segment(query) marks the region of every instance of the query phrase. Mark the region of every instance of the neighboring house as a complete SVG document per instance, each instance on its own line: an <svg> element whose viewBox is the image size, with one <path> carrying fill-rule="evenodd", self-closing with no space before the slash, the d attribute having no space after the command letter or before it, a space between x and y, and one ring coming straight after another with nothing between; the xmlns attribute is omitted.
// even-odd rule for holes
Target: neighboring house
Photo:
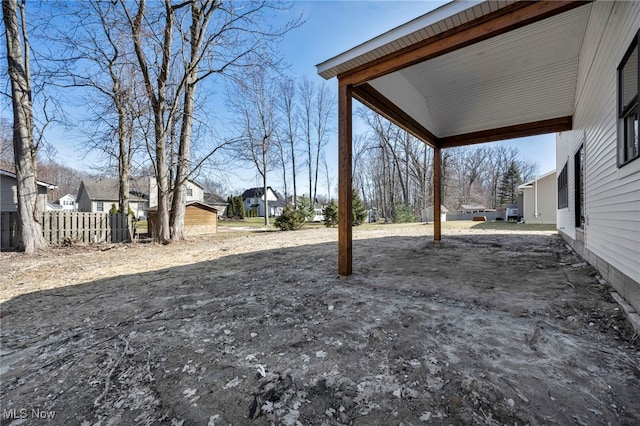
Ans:
<svg viewBox="0 0 640 426"><path fill-rule="evenodd" d="M99 180L83 180L78 193L77 202L79 211L92 212L108 212L114 204L117 206L119 202L119 181L116 179L103 179ZM146 216L145 210L157 207L157 185L154 177L139 177L130 179L130 193L129 206L138 219L144 219ZM204 202L204 188L200 185L191 181L187 181L186 202L196 201L200 202Z"/></svg>
<svg viewBox="0 0 640 426"><path fill-rule="evenodd" d="M114 205L118 207L119 201L119 181L116 179L110 179L92 180L86 179L81 182L77 197L78 211L83 212L89 212L108 213ZM145 211L148 207L148 195L141 192L131 185L129 203L129 207L133 212L136 218L140 219L145 217Z"/></svg>
<svg viewBox="0 0 640 426"><path fill-rule="evenodd" d="M325 205L321 204L322 203L315 202L314 205L314 214L311 220L311 221L316 222L320 222L324 221L324 216L323 212Z"/></svg>
<svg viewBox="0 0 640 426"><path fill-rule="evenodd" d="M77 211L77 207L76 196L75 196L71 194L65 194L65 195L58 199L54 204L61 206L61 210L68 211ZM55 209L58 210L58 208Z"/></svg>
<svg viewBox="0 0 640 426"><path fill-rule="evenodd" d="M0 169L0 212L17 212L17 182L15 173ZM49 190L50 191L57 188L55 185L37 180L38 193L37 202L37 211L46 211L48 202L47 199Z"/></svg>
<svg viewBox="0 0 640 426"><path fill-rule="evenodd" d="M640 313L640 165L638 88L640 83L638 46L640 42L640 2L621 2L596 2L592 4L579 61L573 117L573 129L558 134L556 140L557 200L558 204L557 219L558 232L574 249L599 270L601 275Z"/></svg>
<svg viewBox="0 0 640 426"><path fill-rule="evenodd" d="M184 236L187 237L216 234L217 230L218 210L214 207L198 201L190 201L186 203L184 225ZM148 216L148 228L151 234L154 239L156 235L157 213L157 206L147 210Z"/></svg>
<svg viewBox="0 0 640 426"><path fill-rule="evenodd" d="M264 217L265 213L264 189L260 187L258 188L251 188L244 191L242 195L245 211L247 216L251 214L250 212L253 211L257 217ZM268 187L266 198L270 216L276 217L281 215L283 210L286 205L286 200L270 187Z"/></svg>
<svg viewBox="0 0 640 426"><path fill-rule="evenodd" d="M136 189L147 196L149 201L149 208L158 206L157 189L157 182L155 177L142 177L138 178L132 179L132 188L135 184ZM186 202L195 201L204 202L204 187L196 182L187 179L186 190Z"/></svg>
<svg viewBox="0 0 640 426"><path fill-rule="evenodd" d="M556 178L555 169L533 180L527 182L517 187L522 191L523 197L523 205L521 215L525 223L556 224L557 204L557 195Z"/></svg>
<svg viewBox="0 0 640 426"><path fill-rule="evenodd" d="M218 195L210 193L204 193L204 203L215 208L218 213L218 218L225 214L226 209L228 205L227 201Z"/></svg>

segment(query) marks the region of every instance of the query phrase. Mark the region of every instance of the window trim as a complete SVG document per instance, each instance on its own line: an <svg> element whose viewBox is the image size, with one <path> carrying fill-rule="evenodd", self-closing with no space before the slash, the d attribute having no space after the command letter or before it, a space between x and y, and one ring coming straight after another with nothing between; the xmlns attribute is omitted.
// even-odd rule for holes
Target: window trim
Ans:
<svg viewBox="0 0 640 426"><path fill-rule="evenodd" d="M640 148L632 157L627 158L628 141L627 122L628 118L634 115L639 116L640 110L638 105L640 88L640 30L638 30L625 53L617 68L617 120L618 124L617 139L617 156L618 168L622 167L640 158ZM636 48L638 51L637 58L636 93L626 106L621 104L624 100L623 91L624 90L623 83L624 80L622 74L624 68Z"/></svg>
<svg viewBox="0 0 640 426"><path fill-rule="evenodd" d="M100 201L99 201L97 202L96 203L96 211L99 212L104 212L104 202Z"/></svg>
<svg viewBox="0 0 640 426"><path fill-rule="evenodd" d="M558 210L570 207L569 206L569 202L568 179L568 161L564 166L557 178L558 204Z"/></svg>
<svg viewBox="0 0 640 426"><path fill-rule="evenodd" d="M574 203L575 207L574 218L575 227L577 228L584 229L586 220L585 197L585 175L586 169L584 144L581 144L574 154Z"/></svg>

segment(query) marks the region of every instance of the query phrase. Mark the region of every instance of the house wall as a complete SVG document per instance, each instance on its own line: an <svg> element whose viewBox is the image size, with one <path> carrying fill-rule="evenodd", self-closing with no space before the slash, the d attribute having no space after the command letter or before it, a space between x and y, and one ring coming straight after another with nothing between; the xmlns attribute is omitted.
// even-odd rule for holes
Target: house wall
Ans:
<svg viewBox="0 0 640 426"><path fill-rule="evenodd" d="M555 174L551 174L535 181L532 188L525 188L523 191L523 203L522 214L526 223L551 224L556 224L557 204L557 179ZM536 218L536 196L537 198L537 211L538 215ZM536 194L536 184L537 186L537 197Z"/></svg>
<svg viewBox="0 0 640 426"><path fill-rule="evenodd" d="M10 176L0 175L0 211L5 212L17 212L17 190L16 179ZM46 187L38 185L37 210L40 212L46 211L47 207L47 199L48 191Z"/></svg>
<svg viewBox="0 0 640 426"><path fill-rule="evenodd" d="M186 187L187 185L187 190L191 189L192 194L190 197L187 193L186 200L187 202L194 201L204 202L204 189L198 185L195 184L190 181L188 181Z"/></svg>
<svg viewBox="0 0 640 426"><path fill-rule="evenodd" d="M91 201L84 187L84 182L82 182L79 188L78 193L76 198L77 202L78 212L90 212L94 210L92 210Z"/></svg>
<svg viewBox="0 0 640 426"><path fill-rule="evenodd" d="M244 206L246 214L251 210L251 205L258 204L258 217L264 217L265 213L264 197L254 197L252 198L248 198L244 200ZM276 201L277 197L273 191L269 188L267 192L267 201ZM275 211L270 205L269 208L272 216L279 216L282 212L282 208L277 208Z"/></svg>
<svg viewBox="0 0 640 426"><path fill-rule="evenodd" d="M17 192L16 183L15 179L4 175L0 175L0 211L7 212L13 212L17 211Z"/></svg>
<svg viewBox="0 0 640 426"><path fill-rule="evenodd" d="M108 200L92 200L90 203L90 210L86 210L92 212L98 212L98 203L101 202L103 203L103 213L108 213L111 209L114 204L118 205L118 201ZM138 218L145 216L146 202L129 201L129 206L134 213L137 219Z"/></svg>
<svg viewBox="0 0 640 426"><path fill-rule="evenodd" d="M575 108L573 119L573 131L560 133L557 138L556 167L558 175L568 161L569 207L558 210L558 232L601 273L636 309L640 311L640 159L621 168L617 168L617 67L636 33L640 24L640 2L595 2L589 19L579 63ZM574 156L581 143L585 146L585 218L584 231L575 228L575 177Z"/></svg>

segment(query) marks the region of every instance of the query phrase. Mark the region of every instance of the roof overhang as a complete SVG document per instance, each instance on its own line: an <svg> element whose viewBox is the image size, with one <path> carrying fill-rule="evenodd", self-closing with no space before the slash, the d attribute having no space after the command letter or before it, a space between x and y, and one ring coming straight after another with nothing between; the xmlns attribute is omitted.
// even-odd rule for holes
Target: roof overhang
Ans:
<svg viewBox="0 0 640 426"><path fill-rule="evenodd" d="M318 65L318 73L325 78L338 77L340 86L351 85L354 98L430 145L443 148L570 130L572 126L579 58L592 5L583 1L543 1L531 2L497 1L472 2L454 1Z"/></svg>
<svg viewBox="0 0 640 426"><path fill-rule="evenodd" d="M49 190L53 190L59 187L56 185L42 181L40 181L36 180L36 184L39 186L44 187ZM15 173L9 171L3 170L0 169L0 175L3 175L14 179L18 179Z"/></svg>

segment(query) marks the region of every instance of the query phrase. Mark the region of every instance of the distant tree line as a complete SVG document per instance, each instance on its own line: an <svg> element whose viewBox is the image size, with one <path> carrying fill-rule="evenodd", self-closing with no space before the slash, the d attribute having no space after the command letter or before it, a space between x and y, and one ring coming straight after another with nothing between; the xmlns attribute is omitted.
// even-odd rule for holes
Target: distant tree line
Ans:
<svg viewBox="0 0 640 426"><path fill-rule="evenodd" d="M367 124L368 132L354 137L353 162L353 187L361 194L366 205L376 209L379 216L396 221L406 221L413 216L419 216L422 209L433 206L433 150L425 144L370 110L358 110L358 115ZM522 159L518 148L495 144L490 146L480 145L446 149L442 151L442 204L453 211L464 204L481 204L489 209L516 202L519 185L535 177L538 171L538 164Z"/></svg>

